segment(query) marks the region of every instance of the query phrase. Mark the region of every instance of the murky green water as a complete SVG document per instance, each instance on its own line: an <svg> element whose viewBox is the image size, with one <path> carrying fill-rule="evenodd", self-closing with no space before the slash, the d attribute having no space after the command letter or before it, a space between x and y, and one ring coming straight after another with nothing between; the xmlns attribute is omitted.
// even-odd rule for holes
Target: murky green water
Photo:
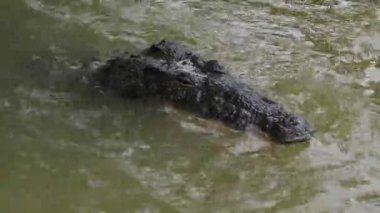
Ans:
<svg viewBox="0 0 380 213"><path fill-rule="evenodd" d="M0 75L0 211L6 213L78 212L83 213L145 212L380 212L380 5L375 1L299 1L194 1L61 0L2 0L0 4ZM98 55L105 55L118 48L136 51L163 38L176 39L190 46L208 58L219 59L238 76L258 90L280 102L288 109L306 117L317 131L316 139L309 144L300 144L289 146L278 145L254 133L235 133L215 122L200 120L190 114L166 106L94 94L76 78L83 70L82 63Z"/></svg>

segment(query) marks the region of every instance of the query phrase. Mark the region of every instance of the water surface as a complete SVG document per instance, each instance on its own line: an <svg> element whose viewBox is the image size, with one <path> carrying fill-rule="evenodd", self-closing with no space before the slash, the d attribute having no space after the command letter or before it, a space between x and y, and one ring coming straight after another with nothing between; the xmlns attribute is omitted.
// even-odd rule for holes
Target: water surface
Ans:
<svg viewBox="0 0 380 213"><path fill-rule="evenodd" d="M13 213L74 212L84 213L125 212L378 212L380 208L380 145L380 5L375 1L272 1L268 0L228 1L148 1L94 0L63 1L45 0L3 0L0 4L1 33L0 38L0 184L0 211ZM219 123L201 120L190 114L161 104L147 101L123 100L118 97L93 93L78 78L84 69L83 63L97 56L106 56L116 49L135 52L163 38L178 40L210 59L219 59L237 76L257 90L281 103L289 110L307 118L317 131L312 143L287 146L279 145L256 133L233 132Z"/></svg>

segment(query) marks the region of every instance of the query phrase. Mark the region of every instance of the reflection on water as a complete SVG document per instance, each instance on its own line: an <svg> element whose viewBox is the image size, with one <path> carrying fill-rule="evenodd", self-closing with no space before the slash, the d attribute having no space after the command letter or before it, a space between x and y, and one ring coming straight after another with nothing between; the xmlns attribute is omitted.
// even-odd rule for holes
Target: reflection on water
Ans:
<svg viewBox="0 0 380 213"><path fill-rule="evenodd" d="M80 0L76 1L29 0L17 1L5 0L0 5L0 16L2 22L0 80L0 209L4 212L231 212L377 212L379 207L380 181L379 155L380 105L379 66L380 42L379 5L372 1L127 1ZM85 65L94 57L105 57L117 48L134 52L163 38L176 39L191 47L206 57L219 59L237 76L257 90L282 103L288 109L306 117L318 131L311 143L286 146L273 143L263 135L255 131L244 133L233 131L216 122L201 119L163 104L148 100L123 100L110 94L97 94L90 90L80 77L85 70Z"/></svg>

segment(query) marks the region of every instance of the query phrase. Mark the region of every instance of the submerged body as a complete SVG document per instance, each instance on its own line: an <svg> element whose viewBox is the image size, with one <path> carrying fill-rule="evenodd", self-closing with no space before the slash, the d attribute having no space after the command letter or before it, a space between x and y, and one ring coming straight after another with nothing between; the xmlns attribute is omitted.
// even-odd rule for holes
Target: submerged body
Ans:
<svg viewBox="0 0 380 213"><path fill-rule="evenodd" d="M143 51L138 55L119 55L107 61L96 73L94 78L104 88L112 89L125 97L135 98L148 97L158 97L190 110L202 117L220 120L228 126L238 130L245 130L253 126L258 127L279 142L293 142L306 141L310 139L313 131L309 124L301 117L287 112L277 103L253 91L250 87L229 74L219 62L215 60L205 61L197 54L177 43L164 40Z"/></svg>

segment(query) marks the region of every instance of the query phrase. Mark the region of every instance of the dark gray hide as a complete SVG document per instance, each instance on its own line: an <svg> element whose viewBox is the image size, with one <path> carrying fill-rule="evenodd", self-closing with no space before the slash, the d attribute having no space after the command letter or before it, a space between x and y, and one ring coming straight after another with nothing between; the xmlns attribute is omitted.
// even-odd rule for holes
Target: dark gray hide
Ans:
<svg viewBox="0 0 380 213"><path fill-rule="evenodd" d="M194 112L201 117L220 120L232 128L239 130L245 130L253 126L258 127L279 142L291 142L308 141L312 136L313 131L308 122L299 116L288 113L277 103L254 92L251 88L228 73L222 65L216 60L205 61L197 54L175 42L163 40L143 51L138 55L119 55L110 59L102 66L97 71L94 78L103 88L113 90L125 97L133 98L158 97Z"/></svg>

